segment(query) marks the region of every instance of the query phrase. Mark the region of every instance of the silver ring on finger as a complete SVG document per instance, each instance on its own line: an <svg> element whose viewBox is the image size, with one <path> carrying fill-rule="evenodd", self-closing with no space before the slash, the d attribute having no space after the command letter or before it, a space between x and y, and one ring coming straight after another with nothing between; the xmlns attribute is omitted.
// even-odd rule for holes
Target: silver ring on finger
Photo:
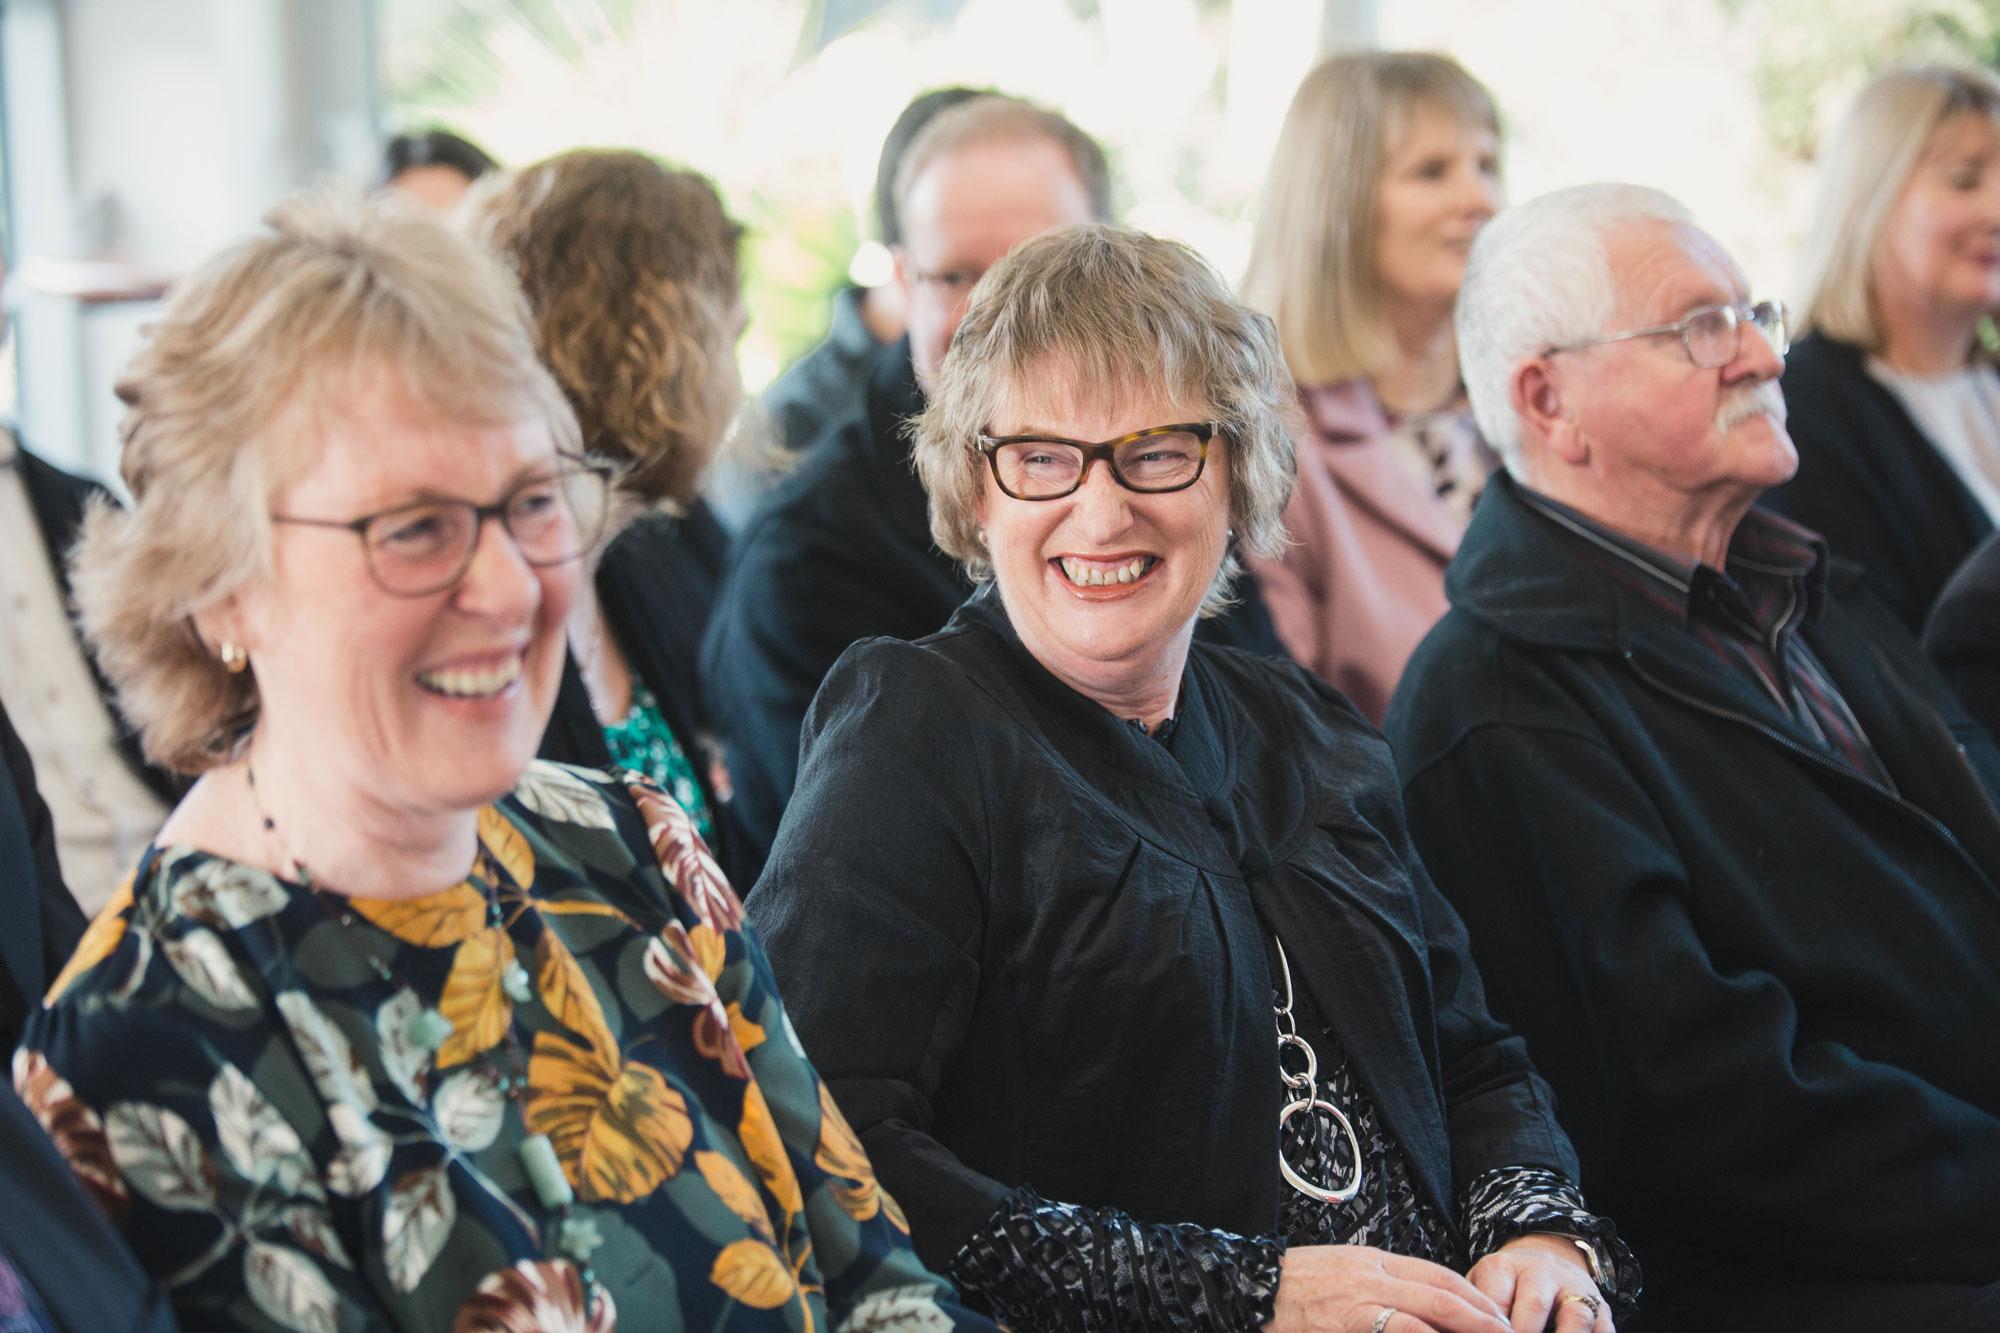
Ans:
<svg viewBox="0 0 2000 1333"><path fill-rule="evenodd" d="M1388 1307L1384 1307L1375 1319L1371 1327L1370 1333L1382 1333L1391 1319L1397 1313L1395 1309Z"/></svg>
<svg viewBox="0 0 2000 1333"><path fill-rule="evenodd" d="M1560 1310L1561 1306L1573 1301L1582 1303L1594 1322L1601 1311L1602 1305L1597 1295L1593 1293L1572 1292L1562 1296L1556 1303L1556 1310Z"/></svg>

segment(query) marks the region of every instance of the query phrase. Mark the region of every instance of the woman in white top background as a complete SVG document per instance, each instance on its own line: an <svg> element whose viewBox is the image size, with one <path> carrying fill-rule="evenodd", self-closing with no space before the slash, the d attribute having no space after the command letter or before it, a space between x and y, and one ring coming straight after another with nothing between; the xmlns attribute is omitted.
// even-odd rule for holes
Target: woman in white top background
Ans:
<svg viewBox="0 0 2000 1333"><path fill-rule="evenodd" d="M1871 587L1912 630L1920 630L1944 583L2000 519L2000 374L1981 334L2000 305L2000 78L1983 69L1926 66L1891 69L1864 88L1824 153L1816 210L1802 254L1796 340L1782 381L1801 464L1794 480L1769 494L1766 503L1826 536L1833 553L1862 562Z"/></svg>

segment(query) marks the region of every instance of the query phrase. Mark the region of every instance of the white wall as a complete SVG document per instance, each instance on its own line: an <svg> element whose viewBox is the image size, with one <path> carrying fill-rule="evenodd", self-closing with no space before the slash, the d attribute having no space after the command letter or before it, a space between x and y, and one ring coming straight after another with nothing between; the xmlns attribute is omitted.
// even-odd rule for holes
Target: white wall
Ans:
<svg viewBox="0 0 2000 1333"><path fill-rule="evenodd" d="M375 166L374 42L365 0L5 0L0 14L9 173L16 267L32 280L39 261L114 260L171 277L252 226L283 192L329 172L365 179ZM143 302L89 303L16 285L21 425L32 447L67 465L104 475L114 471L119 407L110 390L153 306Z"/></svg>

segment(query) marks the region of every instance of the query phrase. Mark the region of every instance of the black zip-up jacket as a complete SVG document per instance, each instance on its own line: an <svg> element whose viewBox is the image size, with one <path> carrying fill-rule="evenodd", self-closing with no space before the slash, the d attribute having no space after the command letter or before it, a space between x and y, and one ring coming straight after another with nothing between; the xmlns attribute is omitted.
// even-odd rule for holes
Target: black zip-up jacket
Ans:
<svg viewBox="0 0 2000 1333"><path fill-rule="evenodd" d="M1832 759L1763 690L1716 659L1676 618L1581 558L1578 538L1527 507L1506 478L1495 478L1446 577L1452 609L1411 660L1386 721L1419 854L1466 922L1496 1015L1520 1029L1558 1093L1592 1199L1646 1258L1651 1297L1729 1263L1773 1277L1989 1284L2000 1277L2000 826L1989 793L2000 780L2000 750L1961 709L1893 616L1860 586L1860 570L1836 560L1821 604L1800 628L1894 778L1893 793Z"/></svg>

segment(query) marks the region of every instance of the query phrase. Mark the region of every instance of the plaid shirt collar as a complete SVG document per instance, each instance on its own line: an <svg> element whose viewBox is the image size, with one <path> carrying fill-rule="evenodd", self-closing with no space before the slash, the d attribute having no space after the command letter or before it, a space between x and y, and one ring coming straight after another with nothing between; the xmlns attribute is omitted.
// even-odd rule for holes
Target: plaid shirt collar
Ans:
<svg viewBox="0 0 2000 1333"><path fill-rule="evenodd" d="M1819 615L1824 604L1829 564L1826 542L1814 532L1760 507L1752 507L1733 533L1723 570L1643 543L1524 485L1515 488L1523 503L1580 538L1597 554L1593 563L1687 624L1704 619L1764 640L1801 619Z"/></svg>

